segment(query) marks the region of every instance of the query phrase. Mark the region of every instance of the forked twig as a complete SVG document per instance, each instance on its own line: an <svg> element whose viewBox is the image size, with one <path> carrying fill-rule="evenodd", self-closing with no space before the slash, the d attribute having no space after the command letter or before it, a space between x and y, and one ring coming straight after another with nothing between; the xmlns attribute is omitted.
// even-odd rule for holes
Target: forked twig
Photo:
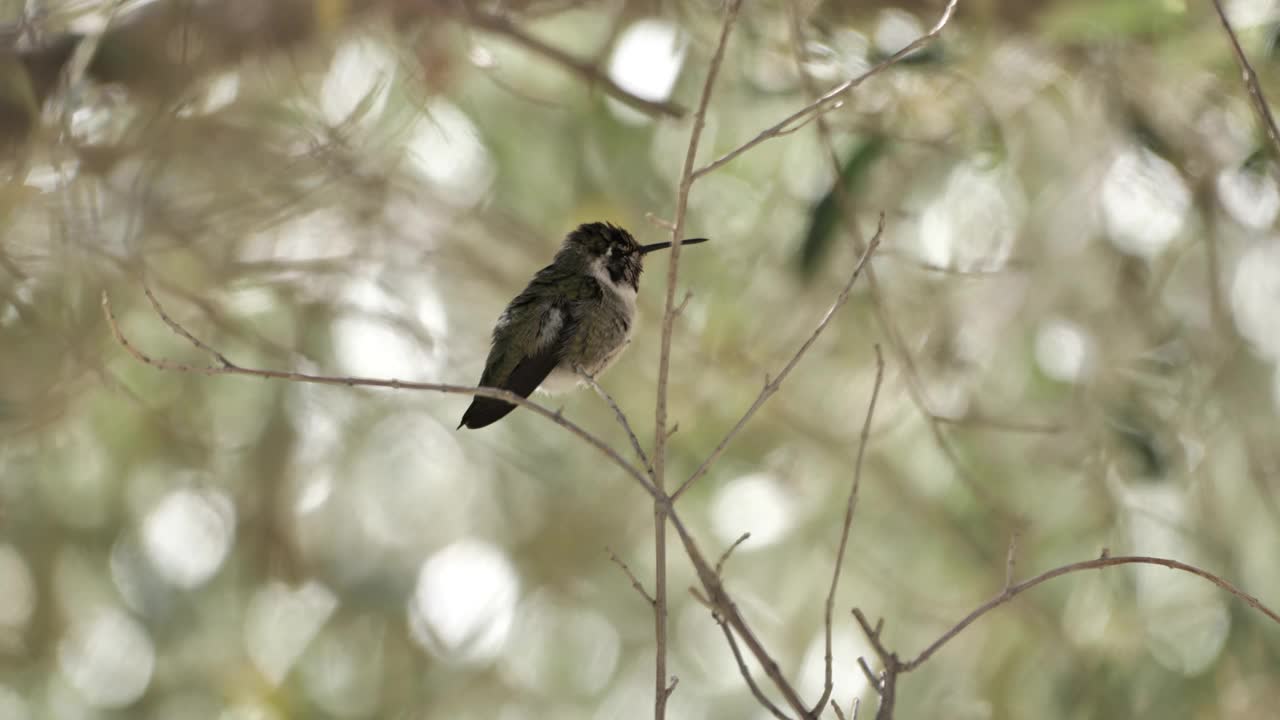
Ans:
<svg viewBox="0 0 1280 720"><path fill-rule="evenodd" d="M949 0L940 18L929 31L864 73L833 88L809 104L770 127L762 131L750 140L693 173L695 179L712 172L735 159L760 143L788 132L797 121L805 120L810 115L819 115L832 109L834 100L933 41L948 23L955 10L958 0Z"/></svg>
<svg viewBox="0 0 1280 720"><path fill-rule="evenodd" d="M855 697L851 704L850 715L846 716L838 702L833 699L831 704L837 716L838 720L857 720L858 713L860 708L860 699Z"/></svg>
<svg viewBox="0 0 1280 720"><path fill-rule="evenodd" d="M859 608L853 608L853 614L884 667L880 677L875 678L863 657L858 659L859 664L872 686L880 696L880 700L875 720L891 720L896 702L896 684L899 674L906 671L897 655L886 647L881 640L881 634L883 630L883 620L879 620L873 628Z"/></svg>

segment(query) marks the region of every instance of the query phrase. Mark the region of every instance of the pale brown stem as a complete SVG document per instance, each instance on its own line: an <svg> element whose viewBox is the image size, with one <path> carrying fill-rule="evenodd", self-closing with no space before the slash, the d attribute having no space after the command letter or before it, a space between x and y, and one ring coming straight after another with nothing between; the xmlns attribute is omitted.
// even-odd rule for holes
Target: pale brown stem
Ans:
<svg viewBox="0 0 1280 720"><path fill-rule="evenodd" d="M575 366L575 371L611 409L614 413L617 421L627 435L632 448L644 469L652 475L652 465L632 427L627 417L610 394L589 374L584 369Z"/></svg>
<svg viewBox="0 0 1280 720"><path fill-rule="evenodd" d="M715 619L721 628L737 664L740 672L753 696L759 704L780 720L790 720L789 716L782 712L763 692L753 678L732 632L723 619L716 615Z"/></svg>
<svg viewBox="0 0 1280 720"><path fill-rule="evenodd" d="M667 429L667 400L672 332L676 313L675 293L690 190L693 182L693 168L711 97L729 38L740 10L741 0L731 0L727 8L716 47L711 59L696 110L678 190L667 274L667 283L662 326L655 414L654 448L652 453L653 483L660 493L665 492L665 465ZM667 626L666 523L670 500L664 497L665 502L655 502L654 513L655 569L655 720L664 720L667 700Z"/></svg>
<svg viewBox="0 0 1280 720"><path fill-rule="evenodd" d="M814 717L820 715L830 697L834 687L833 666L832 628L835 599L857 502L865 452L876 405L883 379L884 362L880 347L875 345L876 373L871 396L859 439L859 446L855 462L852 485L848 499L829 591L826 601L824 618L825 642L823 693L811 712Z"/></svg>

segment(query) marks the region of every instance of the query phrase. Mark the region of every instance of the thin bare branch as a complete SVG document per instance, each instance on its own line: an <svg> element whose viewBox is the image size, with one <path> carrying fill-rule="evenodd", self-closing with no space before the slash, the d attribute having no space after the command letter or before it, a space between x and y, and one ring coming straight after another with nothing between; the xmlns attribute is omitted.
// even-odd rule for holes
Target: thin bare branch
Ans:
<svg viewBox="0 0 1280 720"><path fill-rule="evenodd" d="M834 689L833 670L833 651L832 630L835 599L859 492L864 457L878 396L882 385L884 369L884 361L880 348L877 344L874 348L876 359L876 372L872 393L860 436L858 450L855 462L852 485L848 499L829 591L826 601L824 618L825 640L824 671L824 687L822 695L812 710L812 715L816 717L822 712Z"/></svg>
<svg viewBox="0 0 1280 720"><path fill-rule="evenodd" d="M581 367L575 366L575 371L608 405L612 409L619 424L627 435L633 449L645 470L652 475L652 467L648 457L634 431L627 417L612 397L596 380Z"/></svg>
<svg viewBox="0 0 1280 720"><path fill-rule="evenodd" d="M927 647L917 657L901 665L904 672L916 669L963 630L987 613L1008 602L1014 597L1049 580L1071 573L1119 565L1134 564L1158 565L1201 577L1233 595L1274 622L1280 625L1280 615L1257 599L1214 573L1179 561L1165 558L1144 556L1120 556L1110 557L1105 555L1096 559L1069 564L1048 571L1021 583L1008 587L998 595L977 608Z"/></svg>
<svg viewBox="0 0 1280 720"><path fill-rule="evenodd" d="M174 332L187 340L197 348L207 353L223 368L230 368L235 366L218 351L209 346L197 338L169 316L154 294L149 285L144 282L143 287L146 298L164 323Z"/></svg>
<svg viewBox="0 0 1280 720"><path fill-rule="evenodd" d="M669 259L662 325L655 410L654 446L652 454L653 484L659 493L665 493L665 469L667 430L667 403L672 333L677 309L675 298L680 258L695 160L706 120L706 115L730 35L736 22L743 0L730 0L725 13L716 47L711 57L695 115L678 188ZM667 698L665 687L667 656L667 625L666 530L667 516L672 500L664 494L661 502L654 502L655 577L655 720L664 720ZM692 537L677 524L686 549L693 550ZM718 578L704 578L703 583L718 583ZM708 585L713 602L720 600Z"/></svg>
<svg viewBox="0 0 1280 720"><path fill-rule="evenodd" d="M1240 43L1237 35L1228 18L1221 0L1213 0L1213 5L1230 43L1259 122L1271 142L1276 158L1280 160L1280 133L1257 76Z"/></svg>
<svg viewBox="0 0 1280 720"><path fill-rule="evenodd" d="M881 638L883 624L879 621L873 628L859 608L854 608L853 614L885 668L883 678L878 684L872 679L873 686L879 687L881 701L877 716L878 720L887 720L892 717L894 691L898 675L917 669L966 628L991 611L1007 603L1020 594L1052 579L1075 572L1098 569L1119 565L1136 564L1156 565L1191 574L1204 579L1235 596L1279 625L1280 615L1257 599L1214 573L1173 559L1145 556L1111 556L1105 548L1099 558L1057 567L1021 583L1008 585L997 595L974 610L936 639L915 657L905 662L885 646ZM1017 545L1011 541L1009 557L1013 557ZM1011 576L1013 565L1009 562L1008 567ZM864 663L864 672L871 673Z"/></svg>
<svg viewBox="0 0 1280 720"><path fill-rule="evenodd" d="M607 547L605 549L611 560L619 567L630 580L634 589L652 606L656 604L654 599L644 588L642 584L639 580L633 573L627 564L618 557L611 548Z"/></svg>
<svg viewBox="0 0 1280 720"><path fill-rule="evenodd" d="M721 157L696 171L693 175L695 179L712 172L735 159L760 143L788 132L794 123L804 120L811 115L823 114L835 107L833 102L849 91L907 57L934 40L948 23L954 12L958 0L949 0L941 16L928 32L864 73L835 87L812 102L776 124L762 131L753 138Z"/></svg>
<svg viewBox="0 0 1280 720"><path fill-rule="evenodd" d="M776 392L792 370L825 330L838 310L847 302L852 289L875 249L879 246L885 226L885 215L881 213L876 232L852 272L848 280L814 331L775 377L766 381L757 398L699 467L682 484L671 497L674 502L695 482L707 473L712 466L760 408Z"/></svg>
<svg viewBox="0 0 1280 720"><path fill-rule="evenodd" d="M715 620L720 625L740 671L752 694L760 705L765 708L776 718L780 720L789 720L788 716L784 713L771 701L764 694L754 680L747 665L731 630L721 617L716 616Z"/></svg>
<svg viewBox="0 0 1280 720"><path fill-rule="evenodd" d="M149 356L137 348L121 331L106 292L101 300L104 313L114 338L126 352L139 361L161 370L216 376L231 375L305 383L352 387L372 387L399 390L429 391L449 394L490 397L521 406L559 425L586 442L639 482L644 489L660 504L666 496L654 486L644 472L634 467L600 438L565 418L560 413L509 391L496 388L465 386L349 376L333 376L243 367L231 362L202 343L170 317L166 323L183 337L220 359L218 366L197 366ZM159 306L153 295L152 302Z"/></svg>
<svg viewBox="0 0 1280 720"><path fill-rule="evenodd" d="M676 118L684 117L686 110L676 103L647 100L629 92L616 83L595 64L577 58L567 52L532 35L504 16L482 11L474 10L469 13L469 20L477 28L506 38L535 54L548 59L584 80L591 86L598 87L608 95L634 109L650 115L661 115Z"/></svg>
<svg viewBox="0 0 1280 720"><path fill-rule="evenodd" d="M882 675L880 686L880 702L876 715L876 720L892 720L896 699L896 684L898 677L898 673L885 671Z"/></svg>
<svg viewBox="0 0 1280 720"><path fill-rule="evenodd" d="M880 689L880 680L875 674L867 663L864 657L857 657L857 663L865 678L873 689L879 694Z"/></svg>

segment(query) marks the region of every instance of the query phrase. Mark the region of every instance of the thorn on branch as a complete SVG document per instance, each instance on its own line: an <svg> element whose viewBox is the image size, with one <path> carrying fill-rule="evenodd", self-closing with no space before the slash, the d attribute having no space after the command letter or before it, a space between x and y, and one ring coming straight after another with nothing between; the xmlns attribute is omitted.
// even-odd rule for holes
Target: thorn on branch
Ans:
<svg viewBox="0 0 1280 720"><path fill-rule="evenodd" d="M693 295L692 291L687 290L683 298L674 311L674 315L678 316L682 315Z"/></svg>
<svg viewBox="0 0 1280 720"><path fill-rule="evenodd" d="M676 688L679 682L679 678L673 674L670 679L670 682L664 692L664 697L669 698Z"/></svg>
<svg viewBox="0 0 1280 720"><path fill-rule="evenodd" d="M1016 557L1019 532L1016 531L1011 534L1008 546L1006 560L1004 590L1008 591L1015 583Z"/></svg>
<svg viewBox="0 0 1280 720"><path fill-rule="evenodd" d="M735 549L750 537L750 532L745 532L727 548L719 559L715 567L715 572L717 577L721 577L724 565Z"/></svg>

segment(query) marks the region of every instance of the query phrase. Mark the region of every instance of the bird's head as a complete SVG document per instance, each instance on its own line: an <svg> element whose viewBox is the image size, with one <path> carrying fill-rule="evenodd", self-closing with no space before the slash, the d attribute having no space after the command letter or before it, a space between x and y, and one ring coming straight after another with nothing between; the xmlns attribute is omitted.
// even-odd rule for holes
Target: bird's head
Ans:
<svg viewBox="0 0 1280 720"><path fill-rule="evenodd" d="M607 277L616 286L637 289L643 266L643 255L653 251L670 247L672 242L662 242L641 246L628 231L610 223L596 222L581 225L567 235L557 256L557 261L572 260L584 264L587 270L603 279ZM706 242L706 238L685 239L682 244L693 244Z"/></svg>

